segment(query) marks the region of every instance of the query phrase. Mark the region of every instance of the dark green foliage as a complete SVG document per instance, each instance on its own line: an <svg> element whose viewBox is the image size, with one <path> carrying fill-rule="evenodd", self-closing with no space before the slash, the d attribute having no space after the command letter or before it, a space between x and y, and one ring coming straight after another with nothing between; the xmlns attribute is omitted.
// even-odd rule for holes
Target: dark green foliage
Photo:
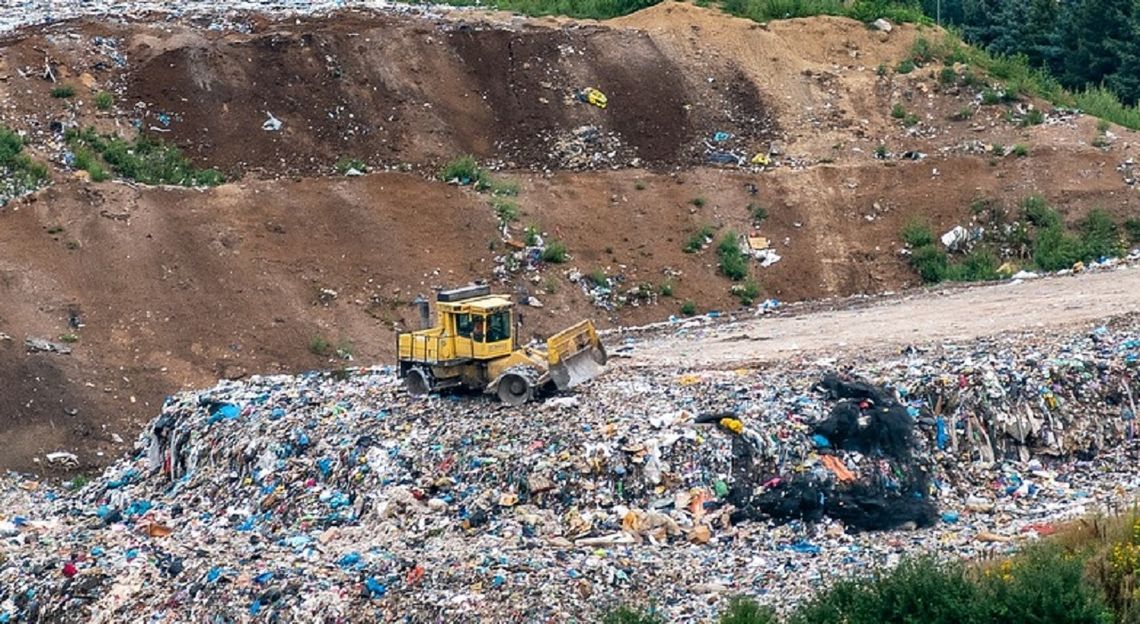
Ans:
<svg viewBox="0 0 1140 624"><path fill-rule="evenodd" d="M24 143L21 137L15 132L0 124L0 206L8 199L36 189L46 184L50 178L47 167L41 163L34 162L27 154L23 153Z"/></svg>
<svg viewBox="0 0 1140 624"><path fill-rule="evenodd" d="M588 277L593 284L597 286L608 286L608 278L605 272L599 268L590 273Z"/></svg>
<svg viewBox="0 0 1140 624"><path fill-rule="evenodd" d="M1046 543L1031 546L1008 562L997 566L981 578L982 595L986 602L986 622L1017 622L1031 624L1092 624L1112 622L1112 617L1103 595L1091 584L1084 581L1085 559L1066 552L1057 544Z"/></svg>
<svg viewBox="0 0 1140 624"><path fill-rule="evenodd" d="M904 118L907 114L906 110L901 103L895 103L891 110L891 115L893 118L900 119Z"/></svg>
<svg viewBox="0 0 1140 624"><path fill-rule="evenodd" d="M715 233L715 229L710 225L705 225L691 235L683 248L684 253L695 253L703 249L706 244L711 241Z"/></svg>
<svg viewBox="0 0 1140 624"><path fill-rule="evenodd" d="M104 91L96 94L94 101L96 108L101 111L107 111L114 105L114 98L111 93Z"/></svg>
<svg viewBox="0 0 1140 624"><path fill-rule="evenodd" d="M51 95L53 98L64 99L73 97L75 94L75 90L73 86L69 85L61 85L54 87L51 91Z"/></svg>
<svg viewBox="0 0 1140 624"><path fill-rule="evenodd" d="M982 105L994 105L999 104L1002 100L1001 94L993 89L988 88L982 92Z"/></svg>
<svg viewBox="0 0 1140 624"><path fill-rule="evenodd" d="M687 300L681 304L680 309L680 313L685 316L692 316L696 314L697 310L696 306L694 302L690 300Z"/></svg>
<svg viewBox="0 0 1140 624"><path fill-rule="evenodd" d="M1092 210L1089 215L1078 224L1081 235L1084 258L1088 260L1095 260L1102 257L1111 257L1119 255L1122 251L1121 238L1117 225L1108 213L1099 208Z"/></svg>
<svg viewBox="0 0 1140 624"><path fill-rule="evenodd" d="M909 22L913 23L930 21L922 14L921 8L917 4L905 1L893 0L855 0L851 2L840 0L726 0L720 4L723 9L731 14L763 22L772 20L819 15L829 15L844 16L864 22L870 22L879 18L885 18L895 22Z"/></svg>
<svg viewBox="0 0 1140 624"><path fill-rule="evenodd" d="M718 624L777 624L778 620L776 614L771 608L762 606L747 597L737 596L730 599L729 603L718 619Z"/></svg>
<svg viewBox="0 0 1140 624"><path fill-rule="evenodd" d="M470 155L464 155L455 158L448 162L441 170L439 176L441 180L449 182L455 180L461 185L476 185L485 180L486 176L485 172L477 163L474 157Z"/></svg>
<svg viewBox="0 0 1140 624"><path fill-rule="evenodd" d="M214 169L196 169L177 147L167 145L160 140L142 134L133 142L116 137L96 134L92 127L82 131L69 131L65 137L76 154L78 164L81 152L90 150L91 154L85 163L92 168L87 168L94 180L101 166L98 162L100 158L116 173L125 178L145 184L166 184L186 186L216 186L224 181L222 174Z"/></svg>
<svg viewBox="0 0 1140 624"><path fill-rule="evenodd" d="M959 262L951 265L945 278L951 281L972 282L999 279L998 269L1001 264L1000 259L991 250L980 248L970 252Z"/></svg>
<svg viewBox="0 0 1140 624"><path fill-rule="evenodd" d="M1026 219L1033 225L1039 228L1050 228L1061 224L1061 215L1047 203L1044 198L1037 196L1031 196L1022 201L1021 207Z"/></svg>
<svg viewBox="0 0 1140 624"><path fill-rule="evenodd" d="M949 261L946 253L932 244L914 250L910 258L911 265L918 273L923 282L930 284L941 282L947 278L949 269Z"/></svg>
<svg viewBox="0 0 1140 624"><path fill-rule="evenodd" d="M958 76L952 67L944 67L939 73L939 83L946 85L950 85L956 82Z"/></svg>
<svg viewBox="0 0 1140 624"><path fill-rule="evenodd" d="M1140 243L1140 219L1129 219L1124 222L1124 229L1128 236L1130 242L1136 244Z"/></svg>
<svg viewBox="0 0 1140 624"><path fill-rule="evenodd" d="M929 226L918 221L911 221L903 230L901 235L904 242L911 247L915 249L934 244L935 241L933 233Z"/></svg>
<svg viewBox="0 0 1140 624"><path fill-rule="evenodd" d="M737 284L732 287L731 293L739 299L741 304L746 306L751 304L759 296L760 292L759 285L752 279L748 279L742 284Z"/></svg>
<svg viewBox="0 0 1140 624"><path fill-rule="evenodd" d="M689 203L694 206L700 208L707 204L707 200L703 197L698 196L691 199Z"/></svg>
<svg viewBox="0 0 1140 624"><path fill-rule="evenodd" d="M908 74L914 71L916 67L914 63L911 59L905 59L897 65L895 69L897 73L903 75Z"/></svg>
<svg viewBox="0 0 1140 624"><path fill-rule="evenodd" d="M717 252L721 272L735 282L747 278L749 266L749 258L741 248L738 235L732 230L723 235L717 246Z"/></svg>
<svg viewBox="0 0 1140 624"><path fill-rule="evenodd" d="M1029 155L1029 149L1027 145L1023 144L1015 144L1013 148L1011 153L1015 156L1020 158L1025 157Z"/></svg>
<svg viewBox="0 0 1140 624"><path fill-rule="evenodd" d="M750 203L748 206L748 210L753 222L759 224L768 218L768 211L761 205L754 203Z"/></svg>
<svg viewBox="0 0 1140 624"><path fill-rule="evenodd" d="M1065 232L1061 225L1054 225L1038 231L1034 240L1033 259L1037 266L1046 271L1055 271L1069 268L1083 259L1084 255L1081 242L1077 237Z"/></svg>
<svg viewBox="0 0 1140 624"><path fill-rule="evenodd" d="M1033 126L1042 124L1045 119L1044 113L1039 108L1034 108L1027 112L1021 123L1024 126Z"/></svg>
<svg viewBox="0 0 1140 624"><path fill-rule="evenodd" d="M340 175L344 175L353 170L362 173L367 172L367 166L365 162L359 158L347 157L342 157L335 165L335 169Z"/></svg>
<svg viewBox="0 0 1140 624"><path fill-rule="evenodd" d="M568 259L568 253L565 245L558 241L552 241L547 244L542 253L542 260L547 263L558 264L565 263Z"/></svg>

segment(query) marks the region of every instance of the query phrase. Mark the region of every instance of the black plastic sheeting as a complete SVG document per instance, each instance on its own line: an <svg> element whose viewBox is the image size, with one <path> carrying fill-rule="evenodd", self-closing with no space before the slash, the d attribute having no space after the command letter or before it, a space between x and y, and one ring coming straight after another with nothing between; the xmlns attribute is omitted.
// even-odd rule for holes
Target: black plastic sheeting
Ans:
<svg viewBox="0 0 1140 624"><path fill-rule="evenodd" d="M828 473L780 475L756 462L753 447L746 437L736 436L733 447L733 470L734 484L728 499L738 509L733 520L756 519L783 522L798 520L816 522L828 517L842 521L849 530L864 531L887 530L905 526L923 527L933 525L938 519L937 504L929 497L931 466L929 459L922 458L914 431L914 420L892 391L860 380L850 380L828 373L815 388L835 402L828 417L814 426L813 434L826 438L830 448L821 449L821 454L837 449L862 453L860 476L855 481L841 482Z"/></svg>

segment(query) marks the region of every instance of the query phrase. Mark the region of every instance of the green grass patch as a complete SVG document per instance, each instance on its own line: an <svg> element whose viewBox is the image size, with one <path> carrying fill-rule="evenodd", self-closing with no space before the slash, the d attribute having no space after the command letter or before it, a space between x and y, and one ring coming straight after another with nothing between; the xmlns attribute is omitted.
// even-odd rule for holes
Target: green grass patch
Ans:
<svg viewBox="0 0 1140 624"><path fill-rule="evenodd" d="M114 97L110 92L102 91L95 95L94 102L97 109L101 111L106 111L111 109L114 103Z"/></svg>
<svg viewBox="0 0 1140 624"><path fill-rule="evenodd" d="M749 203L747 209L754 224L759 224L768 218L769 214L765 207L756 203Z"/></svg>
<svg viewBox="0 0 1140 624"><path fill-rule="evenodd" d="M744 283L734 284L731 289L731 294L737 297L742 305L747 306L752 304L755 299L759 297L760 293L759 285L752 279L747 279Z"/></svg>
<svg viewBox="0 0 1140 624"><path fill-rule="evenodd" d="M1056 226L1060 226L1062 222L1060 213L1050 206L1043 197L1034 195L1026 198L1021 203L1021 208L1026 220L1033 225L1039 228L1048 228Z"/></svg>
<svg viewBox="0 0 1140 624"><path fill-rule="evenodd" d="M366 173L368 168L364 161L358 158L348 157L343 157L336 162L335 169L339 175L345 175L349 172L354 170L360 173Z"/></svg>
<svg viewBox="0 0 1140 624"><path fill-rule="evenodd" d="M15 132L0 124L0 207L12 199L33 191L46 185L50 178L47 166L34 161L24 152L24 140Z"/></svg>
<svg viewBox="0 0 1140 624"><path fill-rule="evenodd" d="M1140 219L1128 219L1123 223L1124 230L1130 242L1136 244L1140 244Z"/></svg>
<svg viewBox="0 0 1140 624"><path fill-rule="evenodd" d="M717 246L717 252L720 270L725 276L734 281L744 280L748 276L749 258L742 250L739 238L736 232L730 230L722 236Z"/></svg>
<svg viewBox="0 0 1140 624"><path fill-rule="evenodd" d="M608 278L605 272L600 269L596 269L589 274L588 277L593 284L597 286L608 286Z"/></svg>
<svg viewBox="0 0 1140 624"><path fill-rule="evenodd" d="M566 247L561 241L550 241L543 250L542 255L542 260L547 263L558 264L565 263L568 259L568 252Z"/></svg>
<svg viewBox="0 0 1140 624"><path fill-rule="evenodd" d="M713 238L715 233L715 228L710 225L704 225L690 236L683 247L684 253L695 253L702 250Z"/></svg>
<svg viewBox="0 0 1140 624"><path fill-rule="evenodd" d="M1012 149L1012 154L1016 157L1022 158L1029 156L1029 149L1027 145L1023 144L1015 144Z"/></svg>
<svg viewBox="0 0 1140 624"><path fill-rule="evenodd" d="M661 296L666 297L672 297L674 293L674 286L672 282L667 281L662 283L658 287L658 292Z"/></svg>
<svg viewBox="0 0 1140 624"><path fill-rule="evenodd" d="M511 200L497 197L492 202L492 206L499 220L501 225L506 225L518 219L520 212L517 203Z"/></svg>
<svg viewBox="0 0 1140 624"><path fill-rule="evenodd" d="M695 302L690 300L686 300L681 304L679 309L681 314L685 316L694 316L697 312L697 308Z"/></svg>
<svg viewBox="0 0 1140 624"><path fill-rule="evenodd" d="M155 185L164 184L184 186L216 186L225 181L223 175L215 169L198 169L187 159L179 149L158 139L143 135L132 141L109 135L98 135L92 127L82 131L69 130L65 136L78 161L83 158L85 167L78 167L89 171L94 179L104 163L120 176L140 183ZM90 153L81 156L85 150Z"/></svg>
<svg viewBox="0 0 1140 624"><path fill-rule="evenodd" d="M308 349L312 354L320 356L328 356L332 351L332 345L327 339L321 336L315 336L309 341Z"/></svg>
<svg viewBox="0 0 1140 624"><path fill-rule="evenodd" d="M900 103L895 103L892 107L891 112L891 116L896 119L903 119L907 114L905 107Z"/></svg>
<svg viewBox="0 0 1140 624"><path fill-rule="evenodd" d="M535 246L539 243L540 237L540 232L536 225L527 225L524 231L524 244L529 247Z"/></svg>
<svg viewBox="0 0 1140 624"><path fill-rule="evenodd" d="M917 221L911 221L903 230L901 234L902 240L909 246L915 249L935 244L934 235L930 227L924 223Z"/></svg>
<svg viewBox="0 0 1140 624"><path fill-rule="evenodd" d="M698 208L705 206L708 201L703 197L698 196L693 198L689 202L690 204Z"/></svg>
<svg viewBox="0 0 1140 624"><path fill-rule="evenodd" d="M52 98L65 99L73 97L76 93L75 89L72 85L62 84L64 85L59 85L53 88L50 93Z"/></svg>

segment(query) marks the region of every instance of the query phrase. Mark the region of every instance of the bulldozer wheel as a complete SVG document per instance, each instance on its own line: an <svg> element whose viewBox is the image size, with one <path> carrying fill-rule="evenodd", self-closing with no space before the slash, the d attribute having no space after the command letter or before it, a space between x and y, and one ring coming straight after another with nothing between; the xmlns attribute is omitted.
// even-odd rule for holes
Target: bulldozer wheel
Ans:
<svg viewBox="0 0 1140 624"><path fill-rule="evenodd" d="M510 373L503 376L498 384L497 391L499 399L504 403L513 406L518 406L524 404L531 398L532 392L532 388L530 383L526 378L518 374Z"/></svg>
<svg viewBox="0 0 1140 624"><path fill-rule="evenodd" d="M419 368L413 368L406 373L404 380L405 388L410 395L415 396L422 396L431 392L431 385L430 376L426 372Z"/></svg>

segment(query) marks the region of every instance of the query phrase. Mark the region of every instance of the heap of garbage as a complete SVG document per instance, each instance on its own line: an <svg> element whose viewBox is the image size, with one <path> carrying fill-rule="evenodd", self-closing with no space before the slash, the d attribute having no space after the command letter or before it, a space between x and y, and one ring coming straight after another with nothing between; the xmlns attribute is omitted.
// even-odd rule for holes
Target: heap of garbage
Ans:
<svg viewBox="0 0 1140 624"><path fill-rule="evenodd" d="M71 491L14 474L0 481L0 622L237 621L591 621L616 602L654 602L671 621L711 618L730 594L744 593L785 608L843 575L862 572L915 552L967 558L1000 549L1021 536L1051 533L1059 521L1125 501L1140 481L1140 471L1132 460L1140 354L1139 318L1129 318L1066 336L1007 336L964 344L911 349L886 359L851 362L806 362L776 370L623 370L601 377L581 391L517 409L477 396L407 397L389 369L253 378L171 397L139 440L136 453Z"/></svg>

